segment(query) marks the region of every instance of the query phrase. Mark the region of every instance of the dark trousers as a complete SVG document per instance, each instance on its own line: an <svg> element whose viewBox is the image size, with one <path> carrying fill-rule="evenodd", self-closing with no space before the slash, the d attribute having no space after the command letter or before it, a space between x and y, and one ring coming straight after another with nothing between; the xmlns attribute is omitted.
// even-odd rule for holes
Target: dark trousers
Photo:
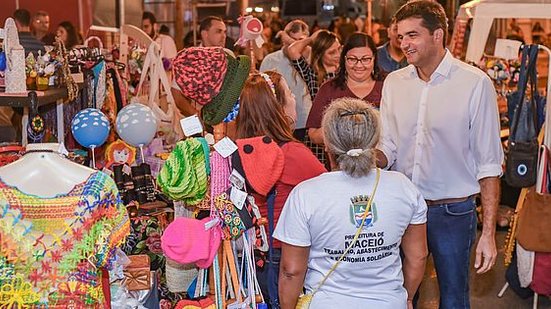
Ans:
<svg viewBox="0 0 551 309"><path fill-rule="evenodd" d="M265 301L271 309L279 309L278 290L278 286L279 270L281 254L281 249L273 249L273 254L272 259L273 263L270 263L270 259L267 259L263 269L257 271L257 277L262 293L264 297Z"/></svg>

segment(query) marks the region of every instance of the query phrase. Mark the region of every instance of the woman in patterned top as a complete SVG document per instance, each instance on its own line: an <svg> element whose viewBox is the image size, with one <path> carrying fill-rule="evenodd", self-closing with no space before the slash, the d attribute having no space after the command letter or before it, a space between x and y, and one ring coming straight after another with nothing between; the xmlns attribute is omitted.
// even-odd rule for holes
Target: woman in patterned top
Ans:
<svg viewBox="0 0 551 309"><path fill-rule="evenodd" d="M335 77L339 66L339 59L341 52L341 46L336 34L325 30L319 30L310 36L304 39L296 41L284 50L284 52L308 86L308 89L313 102L319 89L323 83ZM325 156L324 148L315 144L306 136L304 142L313 152L321 163L327 166L328 162ZM303 54L307 54L308 46L312 47L308 62ZM281 36L289 36L285 32L281 32Z"/></svg>
<svg viewBox="0 0 551 309"><path fill-rule="evenodd" d="M307 84L312 100L315 98L319 88L324 82L334 77L339 67L339 59L341 51L341 45L335 33L330 32L326 30L319 30L307 38L295 42L283 51L291 61L293 65ZM302 55L308 46L311 46L311 52L309 61ZM289 35L283 32L282 36Z"/></svg>

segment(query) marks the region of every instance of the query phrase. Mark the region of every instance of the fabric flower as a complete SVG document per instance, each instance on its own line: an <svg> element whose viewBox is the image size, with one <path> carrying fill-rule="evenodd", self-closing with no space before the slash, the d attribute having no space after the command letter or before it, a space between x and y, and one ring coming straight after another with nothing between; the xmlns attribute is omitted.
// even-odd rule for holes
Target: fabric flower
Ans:
<svg viewBox="0 0 551 309"><path fill-rule="evenodd" d="M146 240L146 244L148 248L152 253L156 254L160 254L162 253L161 242L161 237L157 232L150 234Z"/></svg>

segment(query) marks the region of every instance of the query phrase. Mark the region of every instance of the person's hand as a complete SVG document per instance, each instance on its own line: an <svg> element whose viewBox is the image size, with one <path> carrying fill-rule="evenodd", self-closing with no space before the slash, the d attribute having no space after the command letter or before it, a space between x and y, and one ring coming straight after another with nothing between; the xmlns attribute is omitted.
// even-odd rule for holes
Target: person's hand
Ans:
<svg viewBox="0 0 551 309"><path fill-rule="evenodd" d="M481 274L485 273L491 269L495 264L497 256L497 251L495 241L495 236L493 235L483 233L478 242L476 249L475 265L474 266L477 270L477 274Z"/></svg>
<svg viewBox="0 0 551 309"><path fill-rule="evenodd" d="M415 308L413 306L413 301L410 299L408 299L407 302L407 309L411 309Z"/></svg>
<svg viewBox="0 0 551 309"><path fill-rule="evenodd" d="M319 29L321 30L318 30L311 35L310 37L310 41L313 42L316 40L320 32L325 31L324 29Z"/></svg>
<svg viewBox="0 0 551 309"><path fill-rule="evenodd" d="M287 46L293 43L295 40L286 33L285 31L281 30L276 34L276 38L280 38L282 43Z"/></svg>

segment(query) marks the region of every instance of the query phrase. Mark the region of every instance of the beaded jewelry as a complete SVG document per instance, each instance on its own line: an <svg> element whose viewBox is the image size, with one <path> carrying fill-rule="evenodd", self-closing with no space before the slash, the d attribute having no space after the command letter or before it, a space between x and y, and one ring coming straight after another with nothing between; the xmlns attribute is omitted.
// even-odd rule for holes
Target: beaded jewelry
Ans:
<svg viewBox="0 0 551 309"><path fill-rule="evenodd" d="M36 114L32 119L30 122L31 128L36 134L41 133L44 129L44 121L42 117L38 114Z"/></svg>

